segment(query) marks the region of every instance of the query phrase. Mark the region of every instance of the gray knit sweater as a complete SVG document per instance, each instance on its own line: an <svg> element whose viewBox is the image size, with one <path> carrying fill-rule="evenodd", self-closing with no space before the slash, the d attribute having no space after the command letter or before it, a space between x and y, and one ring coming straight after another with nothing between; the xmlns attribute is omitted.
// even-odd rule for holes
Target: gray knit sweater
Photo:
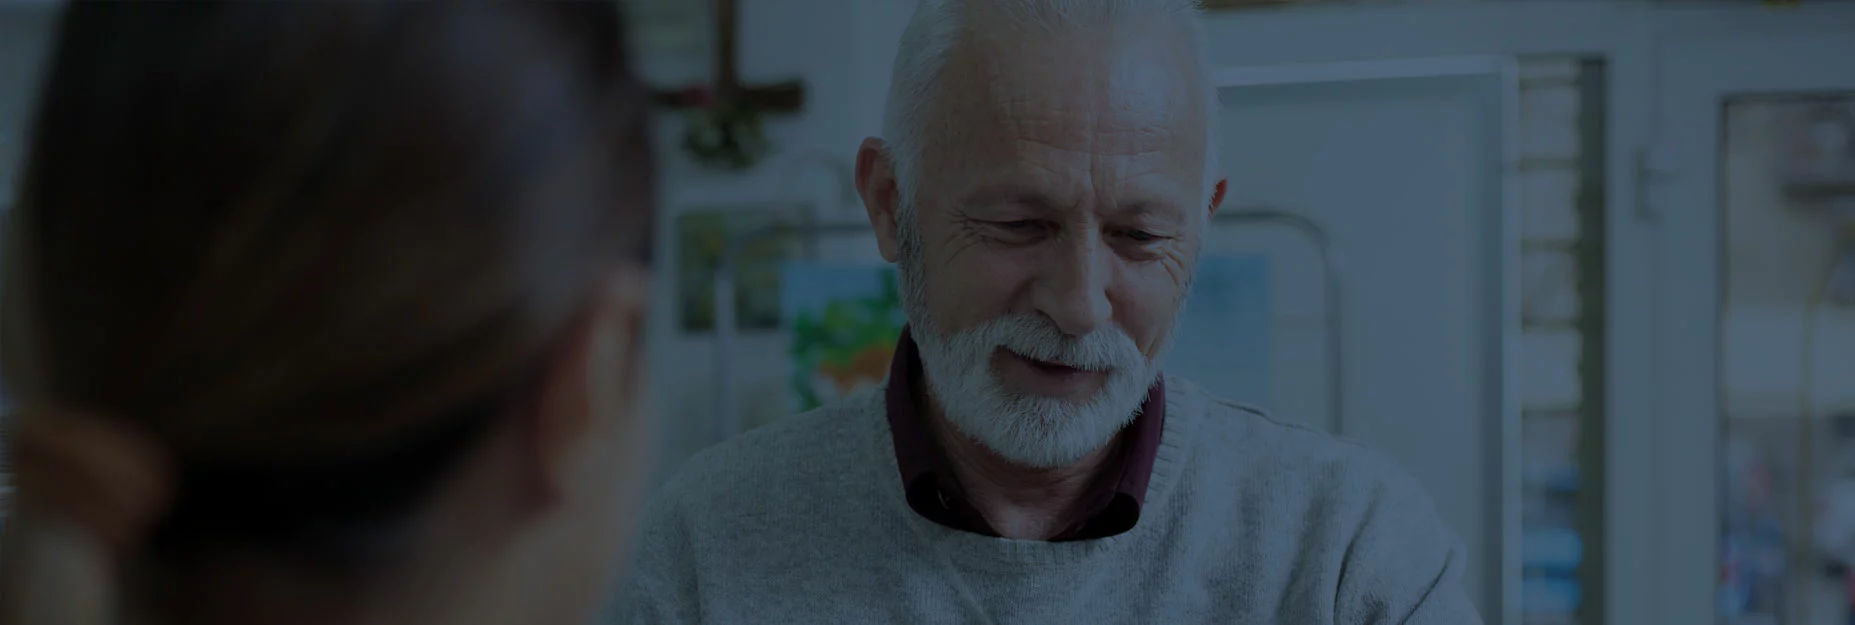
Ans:
<svg viewBox="0 0 1855 625"><path fill-rule="evenodd" d="M917 516L904 497L880 391L862 393L821 409L766 426L698 454L652 499L630 581L621 593L620 620L641 624L828 623L1054 623L1452 624L1481 622L1460 584L1463 552L1418 484L1386 457L1362 447L1207 395L1190 381L1168 377L1165 429L1140 519L1134 529L1110 538L1056 543L993 538L949 529Z"/></svg>

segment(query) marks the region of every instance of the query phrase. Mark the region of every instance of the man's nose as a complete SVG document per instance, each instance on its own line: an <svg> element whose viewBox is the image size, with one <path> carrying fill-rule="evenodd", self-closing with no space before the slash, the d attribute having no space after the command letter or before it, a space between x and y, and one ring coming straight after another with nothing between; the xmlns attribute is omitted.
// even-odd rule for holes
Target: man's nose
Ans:
<svg viewBox="0 0 1855 625"><path fill-rule="evenodd" d="M1066 237L1058 242L1058 248L1048 261L1049 265L1042 273L1039 288L1034 290L1035 306L1069 336L1084 336L1111 321L1113 311L1108 292L1111 265L1110 252L1098 234L1091 233L1083 236Z"/></svg>

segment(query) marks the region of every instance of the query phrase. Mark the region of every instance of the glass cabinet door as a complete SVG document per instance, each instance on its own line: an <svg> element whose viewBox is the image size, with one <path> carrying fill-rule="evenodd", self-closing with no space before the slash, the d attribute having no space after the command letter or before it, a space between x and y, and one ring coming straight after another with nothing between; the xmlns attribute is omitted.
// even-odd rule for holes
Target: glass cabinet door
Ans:
<svg viewBox="0 0 1855 625"><path fill-rule="evenodd" d="M1855 171L1855 45L1855 31L1821 30L1669 40L1658 55L1657 145L1666 177L1650 188L1661 237L1656 284L1658 402L1656 472L1662 622L1806 625L1855 623L1855 408Z"/></svg>
<svg viewBox="0 0 1855 625"><path fill-rule="evenodd" d="M1855 189L1855 89L1848 93L1737 96L1724 101L1720 168L1722 225L1720 349L1721 485L1721 566L1719 605L1725 622L1848 623L1855 619L1849 564L1855 553L1855 410L1855 294L1847 287L1855 246L1851 234Z"/></svg>

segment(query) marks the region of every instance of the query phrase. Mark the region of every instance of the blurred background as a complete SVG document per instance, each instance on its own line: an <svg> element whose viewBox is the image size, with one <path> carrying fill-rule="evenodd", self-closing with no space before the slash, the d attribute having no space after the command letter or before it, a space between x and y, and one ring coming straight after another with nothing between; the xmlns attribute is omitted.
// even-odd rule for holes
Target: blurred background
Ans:
<svg viewBox="0 0 1855 625"><path fill-rule="evenodd" d="M1472 554L1468 583L1490 623L1538 625L1672 623L1819 625L1855 622L1855 3L1481 0L1292 2L1211 1L1212 80L1222 89L1221 147L1232 190L1214 230L1171 368L1224 395L1390 451L1424 481ZM663 197L654 353L663 473L714 442L881 381L901 320L891 271L880 262L849 179L858 141L878 133L892 58L912 0L627 0L645 74L659 90ZM10 203L57 3L0 0L0 211Z"/></svg>

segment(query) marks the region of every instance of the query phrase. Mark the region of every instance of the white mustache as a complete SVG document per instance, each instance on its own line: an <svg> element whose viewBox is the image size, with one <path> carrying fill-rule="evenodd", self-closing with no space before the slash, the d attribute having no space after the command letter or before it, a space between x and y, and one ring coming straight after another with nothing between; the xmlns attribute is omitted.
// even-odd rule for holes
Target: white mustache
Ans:
<svg viewBox="0 0 1855 625"><path fill-rule="evenodd" d="M1011 315L986 322L978 327L959 333L951 339L962 353L983 353L993 348L1002 348L1029 359L1057 364L1081 370L1103 372L1120 369L1135 370L1146 364L1146 359L1132 339L1118 328L1109 326L1080 337L1067 336L1049 319L1035 315Z"/></svg>

